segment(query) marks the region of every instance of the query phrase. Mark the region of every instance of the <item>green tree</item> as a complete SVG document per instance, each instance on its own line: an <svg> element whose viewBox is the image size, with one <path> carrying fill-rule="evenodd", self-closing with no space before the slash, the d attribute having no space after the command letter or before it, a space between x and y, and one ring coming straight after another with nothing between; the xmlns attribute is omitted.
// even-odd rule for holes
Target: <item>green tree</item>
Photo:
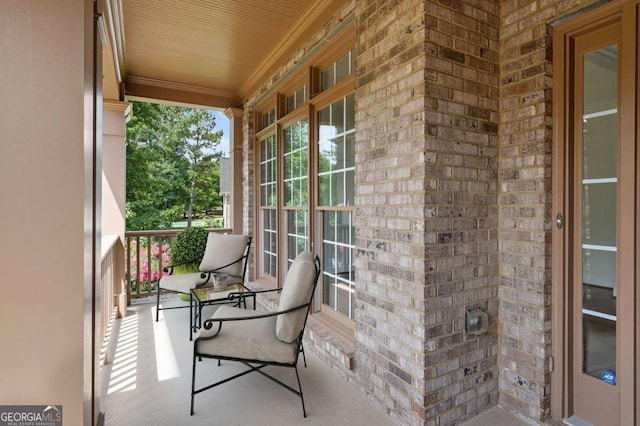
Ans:
<svg viewBox="0 0 640 426"><path fill-rule="evenodd" d="M218 159L221 154L214 152L222 139L222 130L215 131L215 118L209 111L197 109L139 102L134 102L134 115L127 125L126 165L127 181L126 190L127 202L126 209L128 230L157 229L170 227L171 222L183 216L186 211L190 226L195 210L206 210L222 204L220 197L212 196L219 192L219 172Z"/></svg>
<svg viewBox="0 0 640 426"><path fill-rule="evenodd" d="M220 154L213 150L219 145L222 135L222 130L215 131L215 120L214 116L203 110L191 110L186 115L186 123L188 127L184 148L185 148L185 157L189 161L190 167L188 175L190 180L189 185L189 201L187 213L187 226L190 227L194 211L194 206L196 202L196 189L207 181L207 170L214 170L214 161L219 164Z"/></svg>

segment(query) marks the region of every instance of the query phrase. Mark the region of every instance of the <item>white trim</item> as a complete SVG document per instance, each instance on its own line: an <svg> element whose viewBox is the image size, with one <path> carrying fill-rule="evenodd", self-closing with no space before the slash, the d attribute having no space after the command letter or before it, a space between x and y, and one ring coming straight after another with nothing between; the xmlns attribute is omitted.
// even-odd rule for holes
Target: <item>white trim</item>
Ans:
<svg viewBox="0 0 640 426"><path fill-rule="evenodd" d="M586 114L583 115L583 120L587 120L591 118L595 118L605 116L616 114L617 114L618 110L619 109L615 108L613 109L612 109Z"/></svg>
<svg viewBox="0 0 640 426"><path fill-rule="evenodd" d="M597 250L602 251L613 252L617 252L617 247L615 246L593 245L595 244L582 244L582 248L585 249Z"/></svg>
<svg viewBox="0 0 640 426"><path fill-rule="evenodd" d="M583 308L582 311L583 314L609 320L616 322L617 321L617 317L613 315L607 314L592 310Z"/></svg>
<svg viewBox="0 0 640 426"><path fill-rule="evenodd" d="M613 177L611 178L603 178L587 179L583 179L582 184L591 184L610 183L615 183L619 182L617 177Z"/></svg>

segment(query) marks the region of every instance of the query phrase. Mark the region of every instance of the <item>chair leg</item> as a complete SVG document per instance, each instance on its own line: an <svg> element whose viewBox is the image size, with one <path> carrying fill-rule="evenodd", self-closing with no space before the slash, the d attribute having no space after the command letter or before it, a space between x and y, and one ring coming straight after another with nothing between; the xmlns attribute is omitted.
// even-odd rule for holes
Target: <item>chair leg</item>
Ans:
<svg viewBox="0 0 640 426"><path fill-rule="evenodd" d="M300 346L300 351L302 354L303 355L304 367L307 368L306 356L305 353L304 348L302 343Z"/></svg>
<svg viewBox="0 0 640 426"><path fill-rule="evenodd" d="M303 413L303 417L306 418L306 412L303 395L302 389L298 372L297 367L298 366L294 367L296 374L296 376L300 393L301 402L302 402Z"/></svg>
<svg viewBox="0 0 640 426"><path fill-rule="evenodd" d="M193 317L193 293L190 292L189 310L190 314L190 320L189 331L190 339L188 340L192 341L192 336L194 324Z"/></svg>
<svg viewBox="0 0 640 426"><path fill-rule="evenodd" d="M158 283L157 290L157 297L156 316L156 322L160 321L159 320L159 313L160 307L159 309L160 299L160 288Z"/></svg>
<svg viewBox="0 0 640 426"><path fill-rule="evenodd" d="M195 347L194 350L193 357L192 376L191 397L190 411L190 415L194 415L194 408L195 386L195 378L196 366L196 362Z"/></svg>

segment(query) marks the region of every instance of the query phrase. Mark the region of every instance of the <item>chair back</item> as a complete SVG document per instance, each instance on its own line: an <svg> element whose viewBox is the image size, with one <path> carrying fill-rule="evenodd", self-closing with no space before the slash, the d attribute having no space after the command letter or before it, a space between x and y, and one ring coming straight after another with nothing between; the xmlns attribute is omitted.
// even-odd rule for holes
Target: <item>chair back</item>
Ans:
<svg viewBox="0 0 640 426"><path fill-rule="evenodd" d="M280 298L278 311L282 311L306 304L310 304L307 308L279 315L276 321L276 334L278 339L286 343L292 343L299 337L304 328L311 301L320 273L319 258L314 256L310 251L304 251L298 255L289 269L286 276Z"/></svg>
<svg viewBox="0 0 640 426"><path fill-rule="evenodd" d="M224 274L228 275L227 284L239 283L243 283L250 249L251 237L243 235L229 234L223 234L214 232L210 232L208 236L204 255L199 266L201 272L210 272Z"/></svg>

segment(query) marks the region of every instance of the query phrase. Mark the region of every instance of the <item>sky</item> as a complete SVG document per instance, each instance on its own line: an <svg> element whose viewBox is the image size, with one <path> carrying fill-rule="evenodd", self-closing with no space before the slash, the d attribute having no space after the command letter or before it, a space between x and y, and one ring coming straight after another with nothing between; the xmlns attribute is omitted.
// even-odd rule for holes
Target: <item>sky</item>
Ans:
<svg viewBox="0 0 640 426"><path fill-rule="evenodd" d="M222 111L211 111L215 118L216 124L215 130L223 130L223 134L221 142L219 146L218 145L218 150L223 152L228 158L230 145L229 139L230 135L229 120Z"/></svg>

